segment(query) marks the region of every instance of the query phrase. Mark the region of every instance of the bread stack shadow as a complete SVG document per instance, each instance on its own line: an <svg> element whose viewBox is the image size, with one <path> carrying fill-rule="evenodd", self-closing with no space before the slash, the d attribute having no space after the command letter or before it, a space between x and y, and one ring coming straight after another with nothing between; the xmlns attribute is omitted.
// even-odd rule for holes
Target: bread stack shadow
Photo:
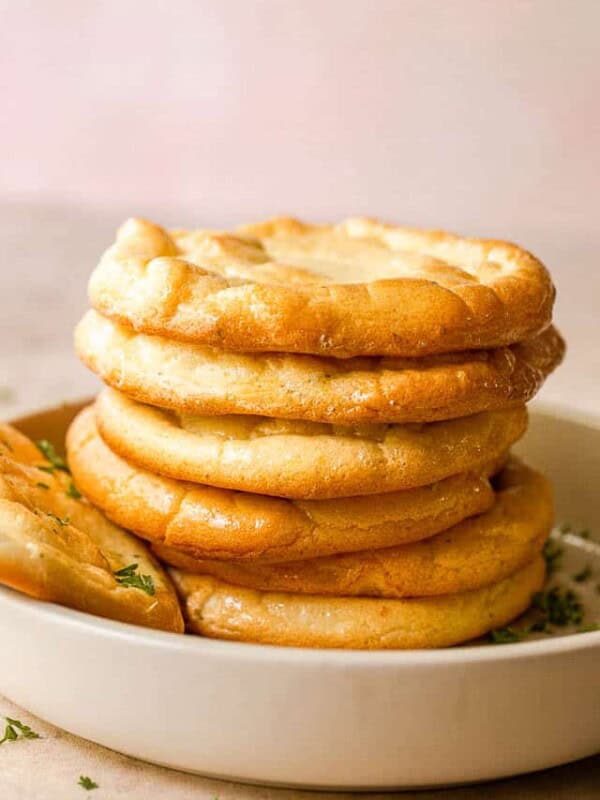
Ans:
<svg viewBox="0 0 600 800"><path fill-rule="evenodd" d="M312 226L286 219L248 226L234 233L167 231L142 220L129 220L101 261L89 284L92 307L77 328L78 355L107 385L94 403L76 418L67 436L68 459L77 488L111 520L151 543L155 555L170 568L189 631L216 638L296 646L362 648L420 648L456 645L504 625L525 611L544 580L542 549L552 525L552 492L545 478L508 453L528 427L526 405L562 358L565 344L551 324L553 288L545 269L529 254L512 245L388 226L361 218L334 226Z"/></svg>

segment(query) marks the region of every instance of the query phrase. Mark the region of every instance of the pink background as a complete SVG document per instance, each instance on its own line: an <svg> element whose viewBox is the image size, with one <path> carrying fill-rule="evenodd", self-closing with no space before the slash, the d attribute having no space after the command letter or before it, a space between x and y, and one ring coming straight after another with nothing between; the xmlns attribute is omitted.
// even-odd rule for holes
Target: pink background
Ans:
<svg viewBox="0 0 600 800"><path fill-rule="evenodd" d="M173 0L0 0L0 153L0 418L96 390L96 382L74 357L71 331L86 307L85 286L96 261L124 217L139 213L173 225L216 225L280 213L295 213L320 221L363 212L413 224L509 238L533 250L550 268L558 288L556 318L569 343L569 358L545 386L542 398L594 412L600 407L600 350L598 346L600 147L600 2L596 0Z"/></svg>
<svg viewBox="0 0 600 800"><path fill-rule="evenodd" d="M600 167L600 4L594 0L369 0L137 0L47 0L36 2L2 1L0 76L4 122L0 127L2 160L0 195L82 203L202 222L256 217L286 211L323 219L364 212L403 221L517 236L534 229L558 228L565 232L586 232L596 221Z"/></svg>
<svg viewBox="0 0 600 800"><path fill-rule="evenodd" d="M557 320L569 343L568 359L544 387L541 399L597 415L600 407L600 348L598 344L600 284L598 225L600 186L600 0L100 0L0 0L0 419L93 394L99 384L74 356L71 330L86 308L85 285L101 251L111 240L115 226L128 214L145 214L170 224L221 224L279 213L296 213L318 220L365 212L404 222L514 238L548 263L558 287ZM157 770L53 731L0 698L0 714L21 717L45 736L31 746L51 747L58 757L33 756L26 743L0 751L8 767L0 772L12 800L31 800L33 786L42 786L44 800L82 796L76 778L84 769L106 789L112 784L129 797L279 797L277 789L241 788ZM597 798L597 759L499 784L485 797ZM455 798L482 795L478 789L465 788Z"/></svg>

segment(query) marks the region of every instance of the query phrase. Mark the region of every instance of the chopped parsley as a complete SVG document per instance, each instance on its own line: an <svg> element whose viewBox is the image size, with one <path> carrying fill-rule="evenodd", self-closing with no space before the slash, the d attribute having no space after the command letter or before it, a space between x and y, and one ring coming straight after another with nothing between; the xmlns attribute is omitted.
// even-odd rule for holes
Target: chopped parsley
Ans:
<svg viewBox="0 0 600 800"><path fill-rule="evenodd" d="M89 777L81 775L77 784L88 791L99 788L99 785Z"/></svg>
<svg viewBox="0 0 600 800"><path fill-rule="evenodd" d="M62 457L57 454L53 444L47 440L40 440L35 443L37 447L44 456L50 463L50 466L45 465L38 468L42 470L51 473L51 474L56 471L61 471L70 474L70 471L66 462Z"/></svg>
<svg viewBox="0 0 600 800"><path fill-rule="evenodd" d="M580 583L586 582L592 576L593 572L591 565L587 564L581 571L577 573L572 576L573 581Z"/></svg>
<svg viewBox="0 0 600 800"><path fill-rule="evenodd" d="M148 575L143 575L137 574L138 564L134 563L113 573L118 583L123 586L140 589L150 596L155 595L155 588L152 576Z"/></svg>
<svg viewBox="0 0 600 800"><path fill-rule="evenodd" d="M503 644L521 641L523 634L509 627L506 627L490 631L489 640L494 644Z"/></svg>
<svg viewBox="0 0 600 800"><path fill-rule="evenodd" d="M581 539L587 540L591 537L591 532L588 528L584 528L580 530L576 530L572 525L568 523L564 523L559 527L558 531L560 535L564 535L571 534L576 536Z"/></svg>
<svg viewBox="0 0 600 800"><path fill-rule="evenodd" d="M37 739L41 737L29 727L18 720L7 717L5 717L6 725L3 738L0 741L0 745L10 741L16 741L20 739Z"/></svg>
<svg viewBox="0 0 600 800"><path fill-rule="evenodd" d="M63 519L56 515L50 512L46 512L46 516L47 516L51 519L57 523L62 527L67 527L70 523L70 516Z"/></svg>
<svg viewBox="0 0 600 800"><path fill-rule="evenodd" d="M570 624L578 625L582 622L584 615L584 608L577 595L571 590L561 591L557 586L547 591L537 593L533 599L533 607L537 610L542 613L547 622L552 625L563 626Z"/></svg>
<svg viewBox="0 0 600 800"><path fill-rule="evenodd" d="M563 589L555 587L538 593L532 598L532 608L535 620L530 624L520 628L507 627L489 631L488 640L496 645L520 641L530 633L542 633L551 634L554 627L575 626L578 633L599 630L600 626L596 624L582 625L586 611L580 598L572 589ZM552 575L560 568L564 552L559 536L575 535L587 541L591 534L587 528L577 532L570 523L563 523L545 544L543 550L548 576ZM584 583L594 576L594 570L591 564L586 564L581 570L571 575L571 580L577 583ZM600 583L596 583L595 590L600 595Z"/></svg>
<svg viewBox="0 0 600 800"><path fill-rule="evenodd" d="M548 633L548 622L546 618L542 618L529 625L523 633L530 634L528 633L541 632Z"/></svg>
<svg viewBox="0 0 600 800"><path fill-rule="evenodd" d="M0 745L1 745L8 741L16 741L18 738L18 734L14 727L7 722L3 738L0 741Z"/></svg>
<svg viewBox="0 0 600 800"><path fill-rule="evenodd" d="M40 482L36 483L37 488L40 488L45 490L49 490L49 485L43 482Z"/></svg>
<svg viewBox="0 0 600 800"><path fill-rule="evenodd" d="M596 624L592 623L581 627L578 630L579 633L594 632L600 630L600 625L596 623Z"/></svg>
<svg viewBox="0 0 600 800"><path fill-rule="evenodd" d="M531 633L538 632L548 632L547 619L540 619L520 631L510 627L501 628L490 631L488 637L489 641L495 644L504 644L518 642Z"/></svg>
<svg viewBox="0 0 600 800"><path fill-rule="evenodd" d="M71 480L66 491L66 495L71 498L76 499L80 499L82 496L80 492L75 485L72 480Z"/></svg>
<svg viewBox="0 0 600 800"><path fill-rule="evenodd" d="M554 540L548 539L544 545L543 550L543 555L546 562L546 567L548 575L552 575L557 570L560 565L564 551Z"/></svg>
<svg viewBox="0 0 600 800"><path fill-rule="evenodd" d="M53 475L56 469L52 466L44 465L40 465L36 468L51 475Z"/></svg>
<svg viewBox="0 0 600 800"><path fill-rule="evenodd" d="M585 613L584 608L578 596L571 590L561 591L557 586L549 590L537 593L533 598L532 607L538 614L538 619L526 627L519 630L509 627L492 630L488 635L488 640L495 644L506 644L520 641L530 633L552 633L552 626L563 627L570 624L580 626L584 618ZM582 632L599 629L597 625L578 627L578 632Z"/></svg>

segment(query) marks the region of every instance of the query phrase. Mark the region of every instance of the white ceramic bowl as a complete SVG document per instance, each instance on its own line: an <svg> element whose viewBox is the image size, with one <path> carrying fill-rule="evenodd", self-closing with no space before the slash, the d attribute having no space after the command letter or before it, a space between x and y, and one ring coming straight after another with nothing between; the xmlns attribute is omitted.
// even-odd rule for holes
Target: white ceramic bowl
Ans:
<svg viewBox="0 0 600 800"><path fill-rule="evenodd" d="M0 589L0 691L35 714L67 730L108 747L162 765L235 780L319 788L380 789L434 786L486 780L553 766L600 751L600 631L499 646L470 646L438 651L370 652L294 649L240 644L160 633L100 619L30 599L9 590ZM568 412L545 409L533 413L530 432L519 449L555 480L558 519L600 529L600 421L582 420ZM40 414L20 422L22 429L35 436L60 434L72 410ZM598 546L570 537L568 563L595 560L600 583ZM590 588L587 599L597 615L600 596Z"/></svg>

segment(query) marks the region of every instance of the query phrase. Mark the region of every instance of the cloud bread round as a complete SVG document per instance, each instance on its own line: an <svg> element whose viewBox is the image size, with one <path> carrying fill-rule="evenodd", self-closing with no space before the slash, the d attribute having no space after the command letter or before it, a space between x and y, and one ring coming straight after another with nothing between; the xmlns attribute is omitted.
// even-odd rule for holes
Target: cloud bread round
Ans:
<svg viewBox="0 0 600 800"><path fill-rule="evenodd" d="M77 498L70 477L63 471L55 468L27 438L9 426L0 424L0 582L34 597L116 620L176 632L183 632L183 622L177 597L168 578L143 543L108 521L85 501ZM137 564L132 573L146 586L145 590L129 584L136 581L114 573Z"/></svg>
<svg viewBox="0 0 600 800"><path fill-rule="evenodd" d="M115 452L147 470L177 479L263 494L302 499L321 499L392 492L426 485L455 474L477 470L500 457L526 431L527 415L525 407L485 413L461 419L426 424L341 427L311 422L247 416L191 417L141 404L112 389L105 389L97 400L97 423L101 435Z"/></svg>
<svg viewBox="0 0 600 800"><path fill-rule="evenodd" d="M508 347L426 357L421 359L377 358L334 359L294 354L245 354L138 333L92 311L87 313L76 330L76 346L81 359L108 384L139 401L189 414L247 414L339 424L382 422L428 422L520 405L531 399L564 355L564 341L553 327L530 340Z"/></svg>
<svg viewBox="0 0 600 800"><path fill-rule="evenodd" d="M416 356L461 350L497 347L527 339L550 325L555 290L545 267L529 253L507 242L465 238L446 233L388 225L362 218L350 219L337 225L308 225L294 219L282 218L239 228L235 234L204 231L167 231L142 219L131 219L123 225L92 276L89 289L92 305L101 313L141 331L239 351L282 351L346 357L365 355Z"/></svg>
<svg viewBox="0 0 600 800"><path fill-rule="evenodd" d="M427 540L384 549L332 556L299 562L272 564L246 564L194 559L167 546L159 545L153 548L161 560L190 572L213 576L229 583L257 590L322 595L395 598L452 594L476 589L502 580L533 560L540 551L551 530L553 514L551 485L543 476L513 459L496 480L497 492L494 506L485 513L466 520Z"/></svg>
<svg viewBox="0 0 600 800"><path fill-rule="evenodd" d="M88 407L75 419L67 435L69 462L79 489L113 521L145 538L165 545L194 558L253 560L273 562L312 558L336 553L381 548L422 539L440 532L468 517L490 509L495 495L486 476L473 474L457 475L425 487L377 496L376 502L366 496L332 500L294 501L181 482L150 473L129 463L112 452L97 433L93 407Z"/></svg>
<svg viewBox="0 0 600 800"><path fill-rule="evenodd" d="M503 581L473 591L436 597L386 600L375 598L346 598L280 593L260 592L235 586L211 577L195 575L175 570L171 573L183 603L188 629L206 637L287 646L360 649L413 649L446 647L470 640L508 623L526 610L534 594L542 588L545 575L544 559L538 556L534 561Z"/></svg>

